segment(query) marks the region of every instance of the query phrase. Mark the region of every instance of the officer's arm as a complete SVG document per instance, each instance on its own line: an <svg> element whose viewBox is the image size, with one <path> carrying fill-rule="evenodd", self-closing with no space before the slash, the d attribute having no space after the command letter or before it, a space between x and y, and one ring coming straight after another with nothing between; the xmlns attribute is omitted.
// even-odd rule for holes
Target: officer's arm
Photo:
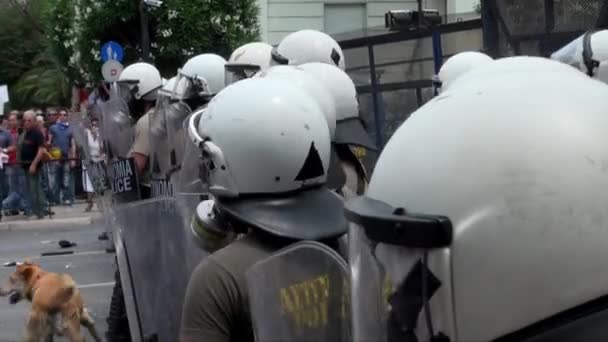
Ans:
<svg viewBox="0 0 608 342"><path fill-rule="evenodd" d="M145 122L141 120L136 123L135 129L135 134L133 146L131 155L134 160L138 174L142 175L146 169L147 164L148 160L149 150L149 140L148 127L143 123Z"/></svg>
<svg viewBox="0 0 608 342"><path fill-rule="evenodd" d="M210 258L206 258L194 271L189 282L183 309L180 336L180 342L187 342L201 341L210 342L229 342L231 338L231 331L234 332L234 321L240 309L235 298L238 298L236 282L228 272Z"/></svg>
<svg viewBox="0 0 608 342"><path fill-rule="evenodd" d="M132 156L134 160L138 175L142 175L145 172L146 168L147 160L147 156L144 155L140 153L134 152L133 151Z"/></svg>

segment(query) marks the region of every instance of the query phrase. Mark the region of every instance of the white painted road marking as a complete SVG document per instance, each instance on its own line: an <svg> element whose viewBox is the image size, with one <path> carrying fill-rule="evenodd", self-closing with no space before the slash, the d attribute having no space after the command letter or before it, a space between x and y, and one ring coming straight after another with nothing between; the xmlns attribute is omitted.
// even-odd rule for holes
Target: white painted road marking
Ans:
<svg viewBox="0 0 608 342"><path fill-rule="evenodd" d="M115 282L104 282L100 283L94 283L90 284L78 285L78 288L81 289L94 288L103 287L107 287L114 286L115 284Z"/></svg>

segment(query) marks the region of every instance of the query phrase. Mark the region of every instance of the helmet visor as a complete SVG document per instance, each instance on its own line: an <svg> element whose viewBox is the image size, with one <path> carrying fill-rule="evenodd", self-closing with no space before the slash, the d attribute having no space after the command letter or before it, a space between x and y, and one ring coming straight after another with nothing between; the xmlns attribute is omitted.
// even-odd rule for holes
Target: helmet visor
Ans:
<svg viewBox="0 0 608 342"><path fill-rule="evenodd" d="M253 77L255 74L261 70L260 66L256 65L246 64L225 64L225 82L226 86L237 82L241 80Z"/></svg>

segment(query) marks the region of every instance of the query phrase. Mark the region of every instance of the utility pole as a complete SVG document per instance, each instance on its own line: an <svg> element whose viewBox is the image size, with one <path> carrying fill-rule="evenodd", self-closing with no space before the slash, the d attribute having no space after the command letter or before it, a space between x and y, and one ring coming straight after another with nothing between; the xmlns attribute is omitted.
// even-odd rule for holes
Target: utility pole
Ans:
<svg viewBox="0 0 608 342"><path fill-rule="evenodd" d="M147 7L143 0L139 0L140 21L141 27L141 38L142 60L145 61L149 61L149 51L150 45L149 30L147 10Z"/></svg>

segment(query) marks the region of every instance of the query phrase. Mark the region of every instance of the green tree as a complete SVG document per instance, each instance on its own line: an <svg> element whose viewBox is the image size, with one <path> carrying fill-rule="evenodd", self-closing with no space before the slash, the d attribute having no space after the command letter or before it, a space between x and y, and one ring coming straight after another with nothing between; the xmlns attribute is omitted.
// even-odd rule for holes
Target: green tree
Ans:
<svg viewBox="0 0 608 342"><path fill-rule="evenodd" d="M0 84L8 84L11 99L10 108L22 108L35 106L66 104L69 93L69 87L66 78L58 64L49 50L45 34L46 30L44 23L45 0L8 0L0 2L0 43L2 47L0 51Z"/></svg>
<svg viewBox="0 0 608 342"><path fill-rule="evenodd" d="M244 43L257 40L259 35L259 29L257 20L258 10L255 0L225 0L221 1L201 0L165 0L163 6L158 9L148 8L150 43L150 58L166 77L172 77L178 68L189 58L199 53L210 52L217 53L226 57L235 48ZM114 0L110 1L90 0L48 0L49 6L47 21L52 24L49 31L52 48L56 56L71 79L82 82L86 81L95 82L101 79L101 64L100 48L102 43L111 40L121 43L125 51L124 65L139 61L141 54L139 0Z"/></svg>

